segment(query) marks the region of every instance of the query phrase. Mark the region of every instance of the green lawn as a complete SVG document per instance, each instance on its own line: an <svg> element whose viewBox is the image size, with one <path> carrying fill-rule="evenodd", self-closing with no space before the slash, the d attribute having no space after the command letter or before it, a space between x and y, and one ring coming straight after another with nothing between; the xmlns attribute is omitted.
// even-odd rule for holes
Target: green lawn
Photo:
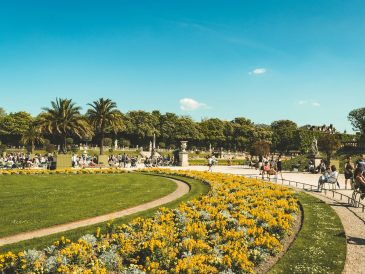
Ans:
<svg viewBox="0 0 365 274"><path fill-rule="evenodd" d="M282 259L270 270L269 274L288 273L298 274L323 273L342 273L346 257L346 238L342 224L338 216L332 208L322 201L314 197L304 193L299 193L298 198L302 205L304 213L304 218L302 228L294 242Z"/></svg>
<svg viewBox="0 0 365 274"><path fill-rule="evenodd" d="M165 178L132 173L123 174L63 175L22 175L0 176L0 237L11 235L21 232L42 228L104 214L124 209L162 197L174 191L177 187L175 183Z"/></svg>
<svg viewBox="0 0 365 274"><path fill-rule="evenodd" d="M43 237L37 238L8 245L0 246L0 254L10 251L17 252L24 250L31 249L41 249L52 244L55 241L59 239L63 236L74 241L78 239L82 236L89 233L94 234L99 226L102 231L106 231L107 223L101 223L99 224L93 225L72 230L64 232ZM190 191L186 194L178 199L169 203L165 204L164 207L172 208L176 208L180 203L196 198L203 194L206 194L209 190L209 186L206 184L194 179L178 176L169 176L169 178L175 178L188 183L190 187ZM117 225L130 222L133 219L137 217L150 217L157 211L159 207L157 207L148 210L124 217L113 220L113 224ZM140 175L149 177L147 179L156 181L167 180L160 176L150 175Z"/></svg>

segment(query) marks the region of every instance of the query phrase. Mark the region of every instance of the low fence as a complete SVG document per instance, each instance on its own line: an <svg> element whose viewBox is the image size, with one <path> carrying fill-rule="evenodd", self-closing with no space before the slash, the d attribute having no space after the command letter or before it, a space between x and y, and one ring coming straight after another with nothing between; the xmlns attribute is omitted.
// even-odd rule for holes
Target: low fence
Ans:
<svg viewBox="0 0 365 274"><path fill-rule="evenodd" d="M262 176L255 174L250 174L248 175L243 175L243 176L260 180L267 181L280 184L280 180L281 182L281 186L285 184L290 187L293 187L304 190L308 190L313 191L313 189L317 189L317 187L313 185L301 182L294 181L281 178L282 179L276 178L263 178ZM350 205L352 205L356 207L360 207L362 208L362 212L365 212L365 204L361 203L357 201L352 197L351 197L332 189L327 189L323 188L325 196L327 196L327 194L332 194L332 198L334 199L336 195L338 196L341 201L345 200Z"/></svg>

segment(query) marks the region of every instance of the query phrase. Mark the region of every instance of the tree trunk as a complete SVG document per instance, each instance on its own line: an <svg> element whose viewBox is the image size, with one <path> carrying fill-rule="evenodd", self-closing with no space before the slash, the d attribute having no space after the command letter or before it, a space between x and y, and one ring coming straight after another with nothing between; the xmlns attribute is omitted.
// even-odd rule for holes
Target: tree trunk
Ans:
<svg viewBox="0 0 365 274"><path fill-rule="evenodd" d="M30 153L33 154L34 152L35 146L34 141L31 142L31 146Z"/></svg>
<svg viewBox="0 0 365 274"><path fill-rule="evenodd" d="M68 153L67 152L67 138L68 137L64 136L64 140L63 149L64 154Z"/></svg>
<svg viewBox="0 0 365 274"><path fill-rule="evenodd" d="M101 134L100 147L100 155L103 155L104 153L104 133L102 130Z"/></svg>

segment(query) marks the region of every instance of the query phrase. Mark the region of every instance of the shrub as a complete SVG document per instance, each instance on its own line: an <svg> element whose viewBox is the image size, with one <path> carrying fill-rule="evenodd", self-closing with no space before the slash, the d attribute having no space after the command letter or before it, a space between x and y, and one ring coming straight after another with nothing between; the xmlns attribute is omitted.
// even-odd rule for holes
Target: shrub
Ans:
<svg viewBox="0 0 365 274"><path fill-rule="evenodd" d="M51 153L53 153L56 149L55 145L51 144L47 144L46 146L45 144L45 148L46 152Z"/></svg>
<svg viewBox="0 0 365 274"><path fill-rule="evenodd" d="M69 145L73 145L74 144L74 140L71 138L66 138L66 144Z"/></svg>
<svg viewBox="0 0 365 274"><path fill-rule="evenodd" d="M111 147L112 145L112 139L110 138L104 138L103 143L104 147L105 146Z"/></svg>
<svg viewBox="0 0 365 274"><path fill-rule="evenodd" d="M124 147L130 147L131 143L129 140L125 139L123 139L123 138L119 140L120 145Z"/></svg>

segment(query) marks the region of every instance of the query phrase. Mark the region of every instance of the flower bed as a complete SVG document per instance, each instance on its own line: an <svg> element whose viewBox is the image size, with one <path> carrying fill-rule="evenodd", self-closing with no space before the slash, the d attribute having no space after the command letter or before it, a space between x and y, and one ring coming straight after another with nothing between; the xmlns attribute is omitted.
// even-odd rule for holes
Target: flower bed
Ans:
<svg viewBox="0 0 365 274"><path fill-rule="evenodd" d="M129 172L129 171L125 169L109 168L95 168L79 169L75 169L69 168L67 169L52 170L42 169L18 169L4 170L0 170L0 175L38 175L45 174L49 175L56 174L106 174L121 173L125 173Z"/></svg>
<svg viewBox="0 0 365 274"><path fill-rule="evenodd" d="M92 272L103 272L114 271L124 273L142 273L146 272L159 273L252 273L255 266L268 256L277 254L282 248L281 239L288 234L299 210L297 201L293 196L293 192L287 188L238 176L204 172L160 170L154 169L146 172L152 172L183 175L207 182L211 188L209 194L182 204L176 209L161 208L153 218L137 218L127 225L115 226L109 224L106 233L101 233L99 228L94 235L86 235L73 243L64 238L42 251L29 250L18 254L8 253L0 255L0 271L19 272L81 272L85 270Z"/></svg>

